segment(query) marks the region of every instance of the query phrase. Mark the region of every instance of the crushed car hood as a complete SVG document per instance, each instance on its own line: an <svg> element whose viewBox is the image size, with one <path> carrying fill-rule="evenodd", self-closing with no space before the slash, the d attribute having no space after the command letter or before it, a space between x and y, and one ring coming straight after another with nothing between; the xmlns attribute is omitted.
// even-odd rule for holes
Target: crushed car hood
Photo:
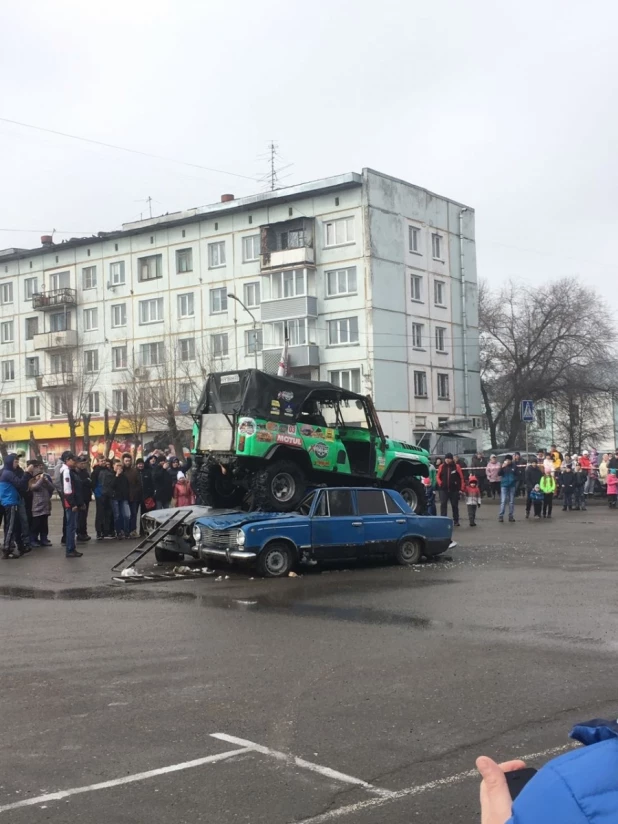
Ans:
<svg viewBox="0 0 618 824"><path fill-rule="evenodd" d="M213 507L198 505L192 505L173 508L159 509L148 511L143 514L143 517L149 517L161 523L168 519L175 513L181 511L183 512L188 511L191 513L184 523L191 523L191 521L204 516L220 516L230 514L238 514L238 509L218 509Z"/></svg>
<svg viewBox="0 0 618 824"><path fill-rule="evenodd" d="M219 530L231 528L237 528L245 524L262 521L278 521L294 519L302 519L307 517L295 512L284 513L262 512L247 512L214 510L207 516L197 518L197 524Z"/></svg>

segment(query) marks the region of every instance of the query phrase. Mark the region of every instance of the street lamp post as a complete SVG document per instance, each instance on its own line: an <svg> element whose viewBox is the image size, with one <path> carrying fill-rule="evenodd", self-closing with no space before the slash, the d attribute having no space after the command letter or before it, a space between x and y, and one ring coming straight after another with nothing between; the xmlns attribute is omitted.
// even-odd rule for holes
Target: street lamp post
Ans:
<svg viewBox="0 0 618 824"><path fill-rule="evenodd" d="M254 341L254 350L255 368L258 369L258 361L257 338L256 331L257 327L257 323L256 319L254 315L251 311L244 303L244 302L233 293L228 292L227 297L234 300L249 314L251 318L253 323Z"/></svg>

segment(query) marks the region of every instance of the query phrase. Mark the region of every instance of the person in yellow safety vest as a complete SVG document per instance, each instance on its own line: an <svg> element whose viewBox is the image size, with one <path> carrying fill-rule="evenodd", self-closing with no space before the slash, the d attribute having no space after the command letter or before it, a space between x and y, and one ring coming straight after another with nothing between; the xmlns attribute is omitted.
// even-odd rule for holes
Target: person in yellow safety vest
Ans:
<svg viewBox="0 0 618 824"><path fill-rule="evenodd" d="M551 518L553 498L556 488L556 482L553 476L545 474L540 480L539 485L544 497L542 511L543 518Z"/></svg>

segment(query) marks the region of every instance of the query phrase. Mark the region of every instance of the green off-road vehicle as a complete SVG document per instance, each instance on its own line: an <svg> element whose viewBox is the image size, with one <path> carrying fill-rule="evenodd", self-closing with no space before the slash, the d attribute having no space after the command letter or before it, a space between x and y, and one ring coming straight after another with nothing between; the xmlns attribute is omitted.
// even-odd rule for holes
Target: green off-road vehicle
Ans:
<svg viewBox="0 0 618 824"><path fill-rule="evenodd" d="M296 507L310 487L319 485L340 486L344 484L388 487L399 491L417 514L425 512L425 492L421 478L429 475L429 455L423 448L386 438L370 396L363 396L325 382L285 378L250 369L210 374L196 412L193 438L197 478L198 503L223 508L248 505L253 509L288 512Z"/></svg>

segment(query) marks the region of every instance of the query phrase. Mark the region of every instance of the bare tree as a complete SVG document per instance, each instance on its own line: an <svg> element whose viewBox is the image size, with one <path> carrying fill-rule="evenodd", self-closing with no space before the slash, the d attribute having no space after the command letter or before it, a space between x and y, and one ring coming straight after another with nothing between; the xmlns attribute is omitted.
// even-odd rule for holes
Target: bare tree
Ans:
<svg viewBox="0 0 618 824"><path fill-rule="evenodd" d="M90 414L95 407L94 394L101 372L100 365L96 370L92 370L92 363L88 363L83 351L75 356L65 353L55 356L53 371L47 376L39 376L38 381L41 388L49 387L49 392L44 395L44 403L55 417L59 414L66 415L69 428L70 448L72 452L77 452L77 431L80 426L85 426L85 435L89 437ZM53 385L45 379L54 378ZM87 415L87 421L83 420L83 415Z"/></svg>
<svg viewBox="0 0 618 824"><path fill-rule="evenodd" d="M601 391L608 391L615 354L613 347L616 336L599 296L594 290L581 286L574 278L566 278L537 287L526 287L512 283L493 293L484 283L479 290L479 317L481 352L481 389L493 448L497 448L501 439L507 449L521 444L523 428L520 418L520 404L522 400L551 401L568 389L582 396Z"/></svg>
<svg viewBox="0 0 618 824"><path fill-rule="evenodd" d="M109 409L106 407L104 411L104 452L105 458L108 458L111 450L113 441L116 435L122 414L120 410L116 410L111 428L110 426Z"/></svg>

